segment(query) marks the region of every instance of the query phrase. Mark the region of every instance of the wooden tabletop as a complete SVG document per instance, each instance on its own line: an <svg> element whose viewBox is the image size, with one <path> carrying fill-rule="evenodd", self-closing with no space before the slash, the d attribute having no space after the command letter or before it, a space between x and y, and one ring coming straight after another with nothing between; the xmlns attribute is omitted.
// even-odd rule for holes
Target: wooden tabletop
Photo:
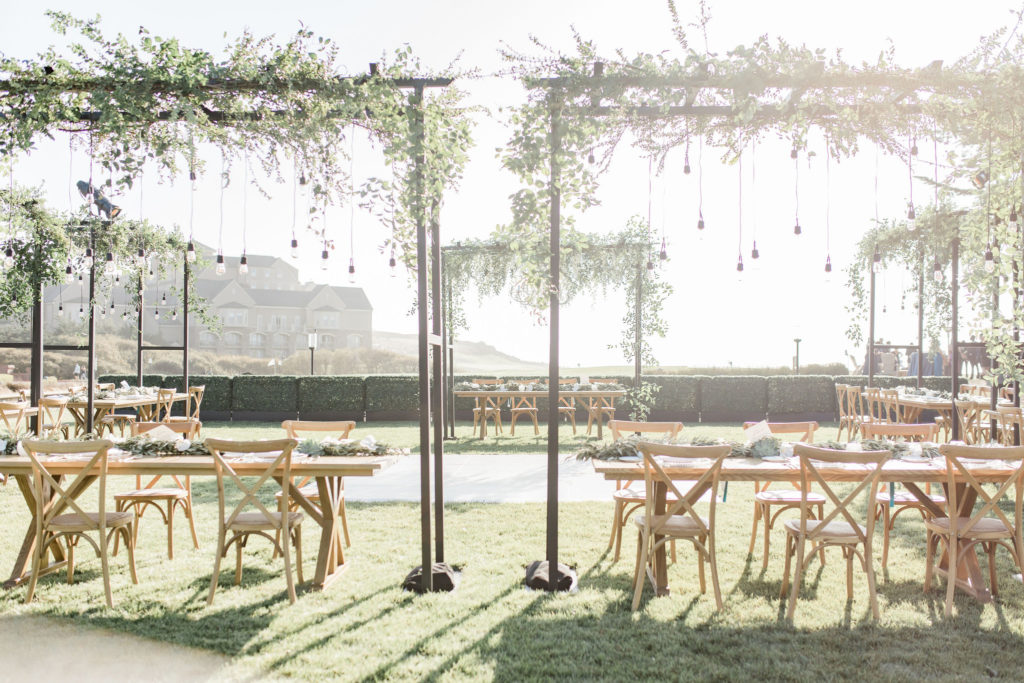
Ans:
<svg viewBox="0 0 1024 683"><path fill-rule="evenodd" d="M725 458L720 478L724 481L800 481L799 461L794 457L786 462L766 462L758 458ZM946 483L947 477L944 458L938 458L929 463L906 462L897 459L889 460L882 466L881 482L917 482ZM593 460L594 470L608 480L643 480L643 468L640 462L607 461ZM835 466L818 465L818 470L824 480L839 482L846 481L856 482L864 478L865 466L843 464ZM664 465L664 470L672 479L695 480L704 474L710 461L698 461L684 465L670 464ZM971 473L980 481L1001 481L1006 479L1009 470L1004 467L994 467L986 463L982 466L971 467ZM997 457L998 449L994 449L993 458Z"/></svg>
<svg viewBox="0 0 1024 683"><path fill-rule="evenodd" d="M197 476L215 476L213 456L190 455L186 456L143 457L137 456L122 459L111 457L108 462L108 475L152 475L175 474ZM291 468L293 475L316 477L357 476L372 476L397 461L398 456L322 456L318 457L293 457ZM23 456L0 456L0 474L23 475L31 473L30 459ZM55 474L75 474L81 471L86 461L51 459L46 461L47 470ZM267 462L237 460L228 460L239 475L262 473L269 466Z"/></svg>
<svg viewBox="0 0 1024 683"><path fill-rule="evenodd" d="M108 399L94 398L93 406L120 408L135 407L143 405L154 404L157 400L157 396L155 395L143 395L116 397L112 399ZM67 406L70 408L86 408L88 403L86 399L67 400ZM190 396L186 393L175 393L172 400L175 401L185 400Z"/></svg>

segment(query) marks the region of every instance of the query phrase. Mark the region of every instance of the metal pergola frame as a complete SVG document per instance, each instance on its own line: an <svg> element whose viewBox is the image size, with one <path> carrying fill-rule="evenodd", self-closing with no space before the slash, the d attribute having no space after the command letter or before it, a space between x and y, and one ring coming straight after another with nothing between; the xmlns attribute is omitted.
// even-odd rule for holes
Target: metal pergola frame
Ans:
<svg viewBox="0 0 1024 683"><path fill-rule="evenodd" d="M720 90L732 92L743 87L743 79L736 76L720 77L710 76L698 77L603 76L603 63L597 62L592 76L538 78L527 80L527 88L545 90L548 94L550 157L549 183L550 211L549 399L547 469L547 507L546 560L549 570L548 591L558 590L558 460L557 385L559 366L559 281L561 209L559 155L562 149L560 126L566 89L592 93L590 106L576 106L575 111L594 116L604 116L617 112L627 112L637 116L652 118L690 117L695 118L732 118L738 113L729 105L702 106L694 103L700 90ZM918 90L952 86L969 89L979 85L975 80L944 77L940 61L914 74L898 75L855 74L823 74L824 65L803 75L781 75L748 74L756 84L765 88L790 88L790 95L785 105L760 104L752 116L754 120L768 120L786 115L792 110L809 87L834 89L867 87L887 87L893 90L890 105L907 114L921 114L920 105L900 103L909 95ZM599 95L605 85L616 87L630 87L648 91L671 88L685 91L686 104L671 106L605 106L600 104ZM836 112L835 106L817 105L810 109L810 114L821 116ZM851 109L874 109L874 104L846 106ZM954 295L954 321L956 317L956 300ZM954 265L954 290L956 286L956 273Z"/></svg>

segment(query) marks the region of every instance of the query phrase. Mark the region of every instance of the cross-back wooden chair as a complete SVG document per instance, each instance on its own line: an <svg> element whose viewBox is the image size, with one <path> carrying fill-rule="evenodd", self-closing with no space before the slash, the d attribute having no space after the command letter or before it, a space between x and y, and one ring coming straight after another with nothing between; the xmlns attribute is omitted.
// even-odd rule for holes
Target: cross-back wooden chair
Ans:
<svg viewBox="0 0 1024 683"><path fill-rule="evenodd" d="M573 434L576 435L576 423L575 416L576 412L575 399L572 397L564 397L560 395L558 411L560 416L564 416L571 422ZM568 386L570 388L578 383L578 378L567 378L558 380L560 392L563 387Z"/></svg>
<svg viewBox="0 0 1024 683"><path fill-rule="evenodd" d="M62 434L64 438L68 438L71 425L63 422L67 402L64 398L50 397L39 398L38 407L38 432L40 436L55 438L58 433Z"/></svg>
<svg viewBox="0 0 1024 683"><path fill-rule="evenodd" d="M481 422L485 425L487 420L490 419L494 422L496 433L503 433L501 417L501 406L499 401L491 397L476 397L474 400L475 406L473 410L474 422L474 433ZM483 387L490 386L498 386L504 382L500 379L474 379L473 383Z"/></svg>
<svg viewBox="0 0 1024 683"><path fill-rule="evenodd" d="M610 421L615 419L615 397L592 397L587 399L588 422L587 433L589 435L595 422L599 423L603 419ZM613 379L597 378L591 378L590 383L595 385L612 384L616 384L617 380Z"/></svg>
<svg viewBox="0 0 1024 683"><path fill-rule="evenodd" d="M862 393L862 405L865 409L865 413L861 416L861 423L887 423L891 422L888 413L888 409L882 395L882 389L877 387L865 387Z"/></svg>
<svg viewBox="0 0 1024 683"><path fill-rule="evenodd" d="M173 559L173 523L175 511L180 508L189 523L194 549L200 549L195 525L192 498L191 477L178 475L155 475L144 484L142 477L136 475L136 489L114 496L117 511L131 510L135 517L132 530L133 540L136 545L142 517L150 507L159 512L167 529L167 553L169 559ZM156 422L132 422L131 427L133 436L139 436L159 427L164 427L178 433L185 439L196 439L201 425L198 421L179 421L170 423ZM157 485L166 478L170 478L171 482L162 486ZM117 553L117 542L113 551Z"/></svg>
<svg viewBox="0 0 1024 683"><path fill-rule="evenodd" d="M25 412L27 407L25 403L4 402L0 402L0 416L7 431L11 436L16 438L22 434L23 430L27 431L28 427Z"/></svg>
<svg viewBox="0 0 1024 683"><path fill-rule="evenodd" d="M872 555L875 518L871 511L866 514L866 524L862 525L854 513L857 498L865 491L873 493L877 488L883 464L890 458L890 451L838 451L797 444L795 450L800 462L801 487L806 495L812 485L821 490L832 507L824 516L816 520L811 519L811 508L806 498L801 501L801 519L787 521L784 526L787 533L786 561L780 595L783 599L790 590L787 619L792 620L795 610L804 571L816 552L831 547L840 548L847 563L847 600L853 599L853 561L855 556L859 558L866 574L872 615L877 620L879 615ZM818 467L855 465L862 476L854 482L852 490L841 498L821 475ZM790 571L791 565L793 570L792 585L790 589ZM809 553L805 550L808 542L812 544Z"/></svg>
<svg viewBox="0 0 1024 683"><path fill-rule="evenodd" d="M1020 407L1006 406L999 405L996 410L998 417L1000 440L1003 445L1009 446L1014 445L1015 426L1019 428L1022 438L1024 438L1024 413Z"/></svg>
<svg viewBox="0 0 1024 683"><path fill-rule="evenodd" d="M169 416L167 421L172 422L194 420L201 425L200 418L200 410L205 390L205 385L198 385L189 387L188 392L188 397L185 404L185 416ZM196 436L200 435L197 432Z"/></svg>
<svg viewBox="0 0 1024 683"><path fill-rule="evenodd" d="M217 478L218 498L218 541L208 600L208 604L212 604L219 577L221 560L233 543L236 547L236 560L235 585L239 585L242 577L242 550L252 535L264 536L273 544L275 551L283 556L288 595L291 603L296 601L290 548L294 545L296 555L295 564L298 581L302 584L301 525L304 517L302 513L287 510L291 494L291 474L292 452L297 443L294 439L239 441L207 438L204 442L212 454ZM276 454L260 472L245 471L246 478L255 477L256 481L251 485L236 472L227 454L269 454ZM277 512L270 511L261 502L258 493L265 483L279 480L283 495ZM226 508L225 480L229 481L242 492L242 499L228 512ZM274 536L279 534L284 540L280 544ZM255 508L255 512L245 512L249 508Z"/></svg>
<svg viewBox="0 0 1024 683"><path fill-rule="evenodd" d="M895 485L886 486L883 482L876 493L874 505L876 518L882 519L883 537L883 545L881 565L886 568L891 536L898 515L907 510L917 510L926 521L931 515L928 507L912 494L906 491L895 491ZM886 439L898 441L937 442L939 427L936 423L916 423L914 424L879 424L867 425L861 430L865 439ZM931 495L931 484L926 484L925 490L932 502L942 508L946 502L944 495Z"/></svg>
<svg viewBox="0 0 1024 683"><path fill-rule="evenodd" d="M755 492L752 531L747 555L753 554L759 527L763 525L764 529L762 569L767 569L770 549L770 534L780 515L787 510L799 510L801 501L801 492L799 486L794 483L793 489L770 489L771 481L762 483L755 480L754 485ZM819 426L814 420L805 422L783 422L767 423L773 435L798 435L797 440L808 444L813 443L815 433ZM820 518L825 500L821 494L811 492L807 494L809 504L817 510L818 517L811 513L813 518ZM742 428L747 429L758 423L754 422L745 422ZM822 550L821 557L823 564L825 560Z"/></svg>
<svg viewBox="0 0 1024 683"><path fill-rule="evenodd" d="M280 426L285 430L286 436L299 442L310 435L328 435L334 438L343 439L347 438L356 425L354 421L329 421L285 420ZM299 505L295 501L296 496L302 496L315 505L319 506L320 500L319 489L311 477L301 477L293 485L289 510L299 511ZM351 546L345 508L344 479L339 477L339 511L346 548ZM283 491L276 494L278 501L283 495Z"/></svg>
<svg viewBox="0 0 1024 683"><path fill-rule="evenodd" d="M981 422L981 417L984 406L980 403L970 400L955 399L954 403L956 410L956 417L959 421L961 438L968 444L980 444L986 442Z"/></svg>
<svg viewBox="0 0 1024 683"><path fill-rule="evenodd" d="M171 417L171 413L176 390L172 388L161 388L157 390L155 407L152 415L150 421L161 422L169 422Z"/></svg>
<svg viewBox="0 0 1024 683"><path fill-rule="evenodd" d="M716 562L715 515L718 488L722 464L731 451L731 446L694 446L670 445L642 441L637 445L643 459L646 495L643 515L633 519L639 530L632 611L638 609L646 578L650 578L655 584L654 557L659 548L672 539L686 540L692 543L698 555L700 593L706 593L705 562L709 564L717 608L723 607ZM706 459L710 462L706 470L685 493L680 490L658 460L659 455L688 461ZM707 517L700 516L695 507L706 493L710 493ZM666 490L665 501L658 500L658 490L661 486ZM664 503L664 511L657 509Z"/></svg>
<svg viewBox="0 0 1024 683"><path fill-rule="evenodd" d="M883 410L886 418L884 422L890 424L897 424L905 421L903 408L899 400L899 392L895 389L881 389L880 392Z"/></svg>
<svg viewBox="0 0 1024 683"><path fill-rule="evenodd" d="M524 415L532 419L535 431L535 435L539 435L538 412L536 397L519 397L513 396L510 400L510 432L514 437L515 425L518 418ZM537 383L541 380L529 380L523 383Z"/></svg>
<svg viewBox="0 0 1024 683"><path fill-rule="evenodd" d="M856 388L849 385L837 383L835 386L839 420L838 427L837 440L842 438L844 430L847 432L847 440L851 440L857 429L857 420L858 412L851 395L850 389Z"/></svg>
<svg viewBox="0 0 1024 683"><path fill-rule="evenodd" d="M644 505L646 499L645 489L633 486L633 480L616 480L616 489L613 495L615 505L612 528L608 547L610 551L614 546L614 557L613 561L617 562L620 556L621 540L625 526L631 514ZM675 439L685 426L680 422L635 422L619 420L610 420L608 425L613 441L637 433L644 435L661 435L666 440L671 441Z"/></svg>
<svg viewBox="0 0 1024 683"><path fill-rule="evenodd" d="M108 451L114 444L107 440L57 442L49 440L24 439L18 445L19 452L30 458L35 502L34 518L35 526L35 542L32 560L32 570L25 599L26 604L32 601L44 561L52 545L64 541L68 584L73 583L75 564L74 551L81 539L85 539L94 549L100 559L107 607L113 606L109 567L109 545L113 536L123 536L128 552L128 562L133 583L138 583L134 557L134 544L129 530L134 516L132 512L106 511L106 490ZM74 478L67 481L60 475L54 476L48 468L47 460L53 456L73 456L86 458L85 464ZM76 501L94 482L98 488L98 512L86 512ZM90 533L96 533L97 539L92 538Z"/></svg>
<svg viewBox="0 0 1024 683"><path fill-rule="evenodd" d="M1024 447L985 447L942 444L938 450L946 458L948 510L956 510L957 514L925 520L928 537L924 590L929 591L931 587L936 550L939 542L943 543L948 558L945 615L951 617L958 570L978 544L987 553L992 596L998 595L995 554L998 545L1009 551L1018 570L1024 571L1024 537L1022 533L1022 502L1024 498ZM996 459L1005 462L1005 477L995 483L996 491L990 494L974 475L966 463ZM1013 496L1013 521L998 504L1012 492ZM980 508L975 510L978 499L982 502Z"/></svg>

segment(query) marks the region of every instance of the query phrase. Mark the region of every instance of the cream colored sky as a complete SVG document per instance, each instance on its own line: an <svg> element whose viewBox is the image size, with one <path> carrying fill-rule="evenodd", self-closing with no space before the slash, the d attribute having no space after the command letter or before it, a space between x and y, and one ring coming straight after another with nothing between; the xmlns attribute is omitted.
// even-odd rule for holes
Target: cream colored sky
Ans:
<svg viewBox="0 0 1024 683"><path fill-rule="evenodd" d="M796 336L800 336L802 362L844 360L846 350L864 356L844 339L847 255L875 215L875 157L870 146L857 158L832 166L830 192L826 192L824 162L801 166L801 238L793 236L793 168L786 144L761 144L754 164L744 163L743 249L747 265L755 228L761 261L739 281L735 272L738 230L737 167L721 165L715 150L704 150L704 213L709 227L702 241L696 234L696 176L682 174L682 151L670 158L666 173L653 179L652 224L665 228L671 258L664 273L676 290L666 309L671 324L668 336L653 345L663 364L788 365ZM214 50L246 26L257 34L293 32L299 21L339 43L348 69L359 72L384 52L408 42L427 65L440 68L454 59L488 74L499 68L499 43L527 50L531 33L550 45L571 48L571 25L610 54L615 50L657 52L675 49L666 4L661 0L622 2L304 2L220 2L131 3L101 0L88 4L88 12L102 14L106 31L133 35L139 26ZM996 27L1012 22L1013 0L967 3L946 1L778 2L715 1L709 39L712 51L724 51L765 34L814 47L842 48L846 60L873 60L891 39L902 66L922 66L936 59L955 60ZM517 186L499 167L493 151L508 139L498 107L520 101L522 90L507 79L483 78L462 84L475 102L489 106L496 116L481 119L475 133L477 143L462 186L448 195L442 217L445 240L485 236L508 217L508 196ZM416 320L408 315L413 292L404 278L388 278L385 258L377 250L385 230L365 215L355 215L355 257L359 279L375 307L374 328L414 333ZM566 366L621 363L618 353L605 348L620 339L622 296L575 302L563 310L562 361ZM463 338L484 341L526 360L546 359L548 330L506 300L470 297L466 303L471 323ZM631 214L647 215L647 162L623 146L601 187L602 206L580 217L581 228L601 233L620 229ZM291 234L292 187L278 186L270 201L248 192L248 243L250 253L283 253ZM10 56L34 55L52 40L41 9L22 3L7 7L0 29L0 49ZM60 140L19 161L17 172L22 183L43 183L53 205L67 207L68 157L66 140ZM158 185L147 178L141 210L145 217L188 229L188 185ZM887 313L879 317L879 335L909 344L917 330L910 300L901 312L899 291L906 276L890 272L879 285ZM902 214L908 194L906 167L883 157L879 163L880 216ZM218 193L216 180L206 179L197 191L195 235L209 244L218 244ZM229 254L241 252L242 197L237 185L225 197L224 250ZM329 281L345 284L350 212L340 207L331 212L328 223L341 248ZM377 153L364 144L356 144L355 174L360 177L382 173ZM832 281L824 280L826 194L830 194ZM319 254L309 239L299 264L314 280L325 277L317 267ZM140 211L137 193L118 201L132 215ZM51 2L45 6L82 13L81 3ZM683 16L696 16L696 1L676 3ZM74 157L75 174L86 173L87 158ZM776 315L779 303L800 313ZM923 157L930 160L931 144L921 144ZM915 196L920 204L927 190L919 188Z"/></svg>

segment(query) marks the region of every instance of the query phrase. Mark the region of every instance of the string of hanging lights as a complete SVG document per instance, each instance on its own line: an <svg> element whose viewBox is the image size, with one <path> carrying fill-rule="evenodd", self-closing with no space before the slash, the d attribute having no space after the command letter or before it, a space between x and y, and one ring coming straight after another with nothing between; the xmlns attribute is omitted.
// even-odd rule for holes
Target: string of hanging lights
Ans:
<svg viewBox="0 0 1024 683"><path fill-rule="evenodd" d="M826 204L825 229L826 243L826 260L824 270L827 279L831 278L832 267L830 255L830 213L831 191L830 160L830 152L828 139L826 136L825 164L826 162Z"/></svg>
<svg viewBox="0 0 1024 683"><path fill-rule="evenodd" d="M353 123L350 129L350 161L349 178L350 182L349 195L350 221L349 229L350 245L350 256L348 268L348 282L354 285L356 278L356 273L354 261L354 243L355 201L354 176L354 161L355 127Z"/></svg>
<svg viewBox="0 0 1024 683"><path fill-rule="evenodd" d="M242 253L240 258L238 271L240 275L244 275L248 273L247 255L247 193L249 183L248 180L248 156L246 150L243 155L243 195L242 218L242 240L243 246Z"/></svg>
<svg viewBox="0 0 1024 683"><path fill-rule="evenodd" d="M195 149L194 142L190 136L190 154L189 169L190 191L189 222L189 239L186 251L186 259L188 263L195 263L196 259L196 251L194 241L194 200L196 179L195 162ZM223 218L223 191L222 189L221 206L221 222ZM222 185L223 183L223 152L222 154Z"/></svg>
<svg viewBox="0 0 1024 683"><path fill-rule="evenodd" d="M795 138L790 153L790 157L794 162L794 213L795 217L794 230L794 235L802 235L802 230L799 219L799 155Z"/></svg>
<svg viewBox="0 0 1024 683"><path fill-rule="evenodd" d="M742 182L743 178L742 165L742 148L738 157L738 242L738 259L736 267L736 271L741 274L744 270L742 254L742 227L743 205L743 191Z"/></svg>
<svg viewBox="0 0 1024 683"><path fill-rule="evenodd" d="M756 138L751 142L751 170L752 176L751 183L752 205L752 242L751 259L757 261L760 256L756 241L758 220L757 201L756 168Z"/></svg>
<svg viewBox="0 0 1024 683"><path fill-rule="evenodd" d="M394 194L395 180L395 173L394 164L392 161L391 170L390 197L390 210L391 232L392 240L389 261L389 271L390 277L395 278L397 274L397 265L395 249L395 239L396 235L395 218L395 198Z"/></svg>
<svg viewBox="0 0 1024 683"><path fill-rule="evenodd" d="M913 157L918 154L916 140L912 140L909 144L908 164L909 186L909 207L907 215L907 225L908 231L913 232L916 228L916 215L914 207L913 194L914 181L913 172Z"/></svg>
<svg viewBox="0 0 1024 683"><path fill-rule="evenodd" d="M698 217L697 228L699 232L705 230L705 221L702 210L703 204L703 136L699 137L698 152Z"/></svg>
<svg viewBox="0 0 1024 683"><path fill-rule="evenodd" d="M987 186L986 205L986 231L987 235L986 239L987 245L984 260L984 269L986 273L994 273L996 265L994 259L992 238L991 231L991 198L992 186L989 182ZM989 134L988 145L988 175L991 179L991 162L992 158L991 143L991 134Z"/></svg>
<svg viewBox="0 0 1024 683"><path fill-rule="evenodd" d="M216 257L215 272L218 276L224 274L226 270L225 262L223 252L223 234L224 212L224 196L227 183L226 168L226 163L224 154L222 152L221 180L220 185L219 210L218 243L218 249Z"/></svg>

